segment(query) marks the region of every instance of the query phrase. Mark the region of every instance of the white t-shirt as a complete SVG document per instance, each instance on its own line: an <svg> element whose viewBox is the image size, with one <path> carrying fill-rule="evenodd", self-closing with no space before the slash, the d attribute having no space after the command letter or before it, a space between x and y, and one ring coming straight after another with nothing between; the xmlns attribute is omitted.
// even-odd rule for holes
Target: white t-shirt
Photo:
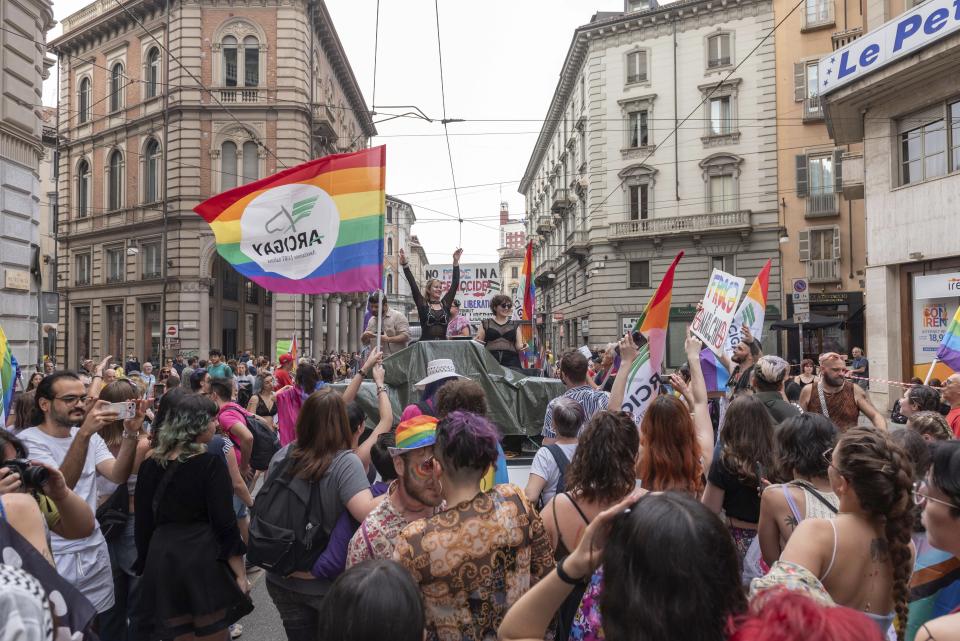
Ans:
<svg viewBox="0 0 960 641"><path fill-rule="evenodd" d="M559 469L553 456L547 447L540 447L536 453L531 466L531 473L545 479L546 483L541 494L544 505L555 496L558 483L560 478ZM578 443L570 444L557 444L566 456L568 461L572 461Z"/></svg>
<svg viewBox="0 0 960 641"><path fill-rule="evenodd" d="M30 458L60 468L79 428L75 427L71 428L71 436L64 438L51 437L36 426L25 430L18 435L28 448ZM86 458L79 478L73 491L88 504L93 512L96 513L98 494L96 482L97 473L96 466L102 462L114 459L105 442L99 435L94 434L89 441ZM70 553L95 547L101 544L104 540L98 524L95 520L95 530L91 535L83 539L65 539L51 532L51 541L54 554Z"/></svg>

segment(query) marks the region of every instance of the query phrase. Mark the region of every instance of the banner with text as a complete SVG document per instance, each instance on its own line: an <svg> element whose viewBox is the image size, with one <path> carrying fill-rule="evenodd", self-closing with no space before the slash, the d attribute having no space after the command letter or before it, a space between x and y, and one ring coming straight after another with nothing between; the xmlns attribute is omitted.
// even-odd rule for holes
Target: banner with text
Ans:
<svg viewBox="0 0 960 641"><path fill-rule="evenodd" d="M466 317L470 322L474 324L491 317L490 303L493 297L501 292L502 284L500 278L498 263L460 264L460 285L457 297L461 303L460 314ZM452 264L443 264L439 265L429 265L425 267L425 279L436 278L444 282L444 292L448 289L452 280Z"/></svg>
<svg viewBox="0 0 960 641"><path fill-rule="evenodd" d="M722 353L727 336L737 308L737 304L744 287L745 279L731 275L718 269L714 269L699 311L695 316L691 325L692 332L703 341L706 346L718 356Z"/></svg>

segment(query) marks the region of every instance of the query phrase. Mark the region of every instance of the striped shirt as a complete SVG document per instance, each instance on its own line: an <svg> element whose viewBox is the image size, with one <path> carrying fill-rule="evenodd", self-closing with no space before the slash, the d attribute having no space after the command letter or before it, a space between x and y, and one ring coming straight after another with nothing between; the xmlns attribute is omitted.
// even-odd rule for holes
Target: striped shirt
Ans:
<svg viewBox="0 0 960 641"><path fill-rule="evenodd" d="M559 398L571 398L581 405L585 415L584 427L596 412L606 409L609 401L609 393L594 389L588 385L582 385L568 390ZM557 438L557 434L553 427L553 407L557 399L553 399L547 404L542 432L544 438Z"/></svg>

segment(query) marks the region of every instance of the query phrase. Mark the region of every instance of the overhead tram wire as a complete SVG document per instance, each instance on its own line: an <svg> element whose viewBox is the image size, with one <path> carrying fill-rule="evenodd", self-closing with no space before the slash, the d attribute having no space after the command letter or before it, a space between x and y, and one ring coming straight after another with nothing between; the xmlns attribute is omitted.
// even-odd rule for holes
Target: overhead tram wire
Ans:
<svg viewBox="0 0 960 641"><path fill-rule="evenodd" d="M448 123L453 121L447 117L443 68L441 37L438 0L435 0L435 11L437 35L438 55L440 81L442 104L443 117L442 122L444 130L452 181L458 220L460 224L458 246L462 246L462 229L463 219L461 211L452 156L452 151L448 129Z"/></svg>
<svg viewBox="0 0 960 641"><path fill-rule="evenodd" d="M231 111L226 106L216 95L213 91L209 90L197 76L173 54L164 44L159 41L155 35L148 30L141 20L128 9L124 4L122 0L115 0L116 4L158 45L167 55L171 59L175 61L181 69L191 77L197 84L201 88L207 91L208 94L217 104L228 115L242 127L249 132L254 142L261 148L275 159L279 165L286 169L288 166L271 150Z"/></svg>
<svg viewBox="0 0 960 641"><path fill-rule="evenodd" d="M374 45L373 75L371 103L371 110L370 114L372 119L373 115L376 115L376 94L377 74L378 52L379 23L380 11L380 0L377 0L376 5L375 30Z"/></svg>

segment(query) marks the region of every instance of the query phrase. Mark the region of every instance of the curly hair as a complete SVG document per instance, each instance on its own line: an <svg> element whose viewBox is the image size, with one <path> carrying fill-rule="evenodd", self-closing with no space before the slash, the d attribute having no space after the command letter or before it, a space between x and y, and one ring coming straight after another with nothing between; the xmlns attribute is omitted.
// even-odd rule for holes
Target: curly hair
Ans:
<svg viewBox="0 0 960 641"><path fill-rule="evenodd" d="M217 405L210 399L200 395L191 394L182 396L175 405L170 408L163 421L163 427L157 438L157 443L152 456L164 467L167 462L167 455L179 449L178 459L182 461L195 454L205 451L206 446L196 442L197 438L206 431L211 420L217 416Z"/></svg>
<svg viewBox="0 0 960 641"><path fill-rule="evenodd" d="M938 411L931 411L926 410L913 413L908 419L906 425L908 429L916 432L923 436L927 436L936 441L946 441L954 439L954 434L946 420Z"/></svg>
<svg viewBox="0 0 960 641"><path fill-rule="evenodd" d="M653 491L675 490L697 494L703 490L703 469L700 462L702 453L697 437L694 423L686 406L674 396L664 395L655 398L646 412L640 426L642 450L636 476L641 480L643 488Z"/></svg>
<svg viewBox="0 0 960 641"><path fill-rule="evenodd" d="M908 613L909 581L913 567L910 547L914 516L912 499L913 471L909 457L887 434L873 428L855 427L847 431L840 439L836 447L837 470L851 485L864 512L884 520L884 532L893 569L893 592L896 616L895 625L898 641L903 641Z"/></svg>
<svg viewBox="0 0 960 641"><path fill-rule="evenodd" d="M772 419L762 402L752 396L741 396L732 401L726 412L722 429L722 445L720 461L730 472L736 475L744 484L755 486L761 482L756 473L756 463L761 464L766 471L772 469L774 461L774 428Z"/></svg>
<svg viewBox="0 0 960 641"><path fill-rule="evenodd" d="M566 487L588 501L607 505L621 499L635 487L636 472L635 468L640 442L638 430L629 415L624 412L601 411L595 415L581 433L578 446L566 473Z"/></svg>
<svg viewBox="0 0 960 641"><path fill-rule="evenodd" d="M464 378L452 380L438 391L436 397L436 413L438 418L442 419L452 412L458 410L468 412L482 416L486 416L488 410L484 390L477 382L469 379Z"/></svg>

